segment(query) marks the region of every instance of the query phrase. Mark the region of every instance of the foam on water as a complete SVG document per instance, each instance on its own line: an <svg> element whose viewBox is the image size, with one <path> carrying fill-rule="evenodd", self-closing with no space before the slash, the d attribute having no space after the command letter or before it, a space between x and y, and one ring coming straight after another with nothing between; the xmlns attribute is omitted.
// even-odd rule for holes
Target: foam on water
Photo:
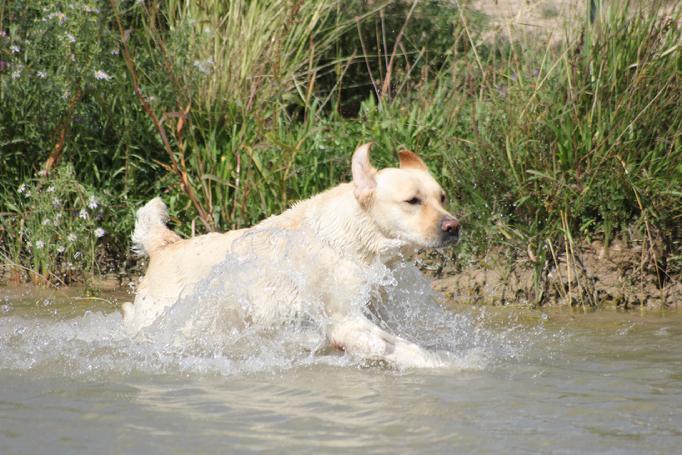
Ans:
<svg viewBox="0 0 682 455"><path fill-rule="evenodd" d="M154 323L132 338L126 333L120 313L85 312L81 317L64 319L49 313L28 317L9 314L0 318L0 369L42 371L69 375L128 374L136 372L167 374L185 373L226 375L255 371L274 370L321 363L343 366L365 365L361 361L328 348L324 330L327 321L320 303L326 292L343 292L343 289L316 289L306 284L306 276L316 265L314 257L303 258L310 270L294 267L287 253L279 261L259 260L255 254L246 258L227 258L190 294L165 311ZM371 301L366 315L384 329L440 353L454 369L480 369L501 361L512 361L523 355L541 332L542 328L514 327L498 331L485 328L482 319L471 314L460 314L445 308L417 268L408 261L391 269L379 264L369 269L365 287L357 298ZM283 293L296 292L296 311L281 318L281 322L273 326L248 315L252 313L253 278L284 273L299 291L293 291L287 286L264 288L256 290L278 299ZM299 256L295 263L302 264Z"/></svg>

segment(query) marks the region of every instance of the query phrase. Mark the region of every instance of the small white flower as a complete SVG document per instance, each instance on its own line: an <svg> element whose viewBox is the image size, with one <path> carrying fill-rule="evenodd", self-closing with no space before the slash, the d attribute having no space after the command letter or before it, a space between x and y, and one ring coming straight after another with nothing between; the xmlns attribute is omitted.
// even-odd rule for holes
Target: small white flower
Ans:
<svg viewBox="0 0 682 455"><path fill-rule="evenodd" d="M44 241L40 240L37 240L35 243L36 248L39 249L41 249L45 246Z"/></svg>
<svg viewBox="0 0 682 455"><path fill-rule="evenodd" d="M48 15L47 18L49 20L56 18L57 18L60 25L62 25L66 21L67 17L64 13L60 12L53 12Z"/></svg>
<svg viewBox="0 0 682 455"><path fill-rule="evenodd" d="M103 228L99 227L94 230L95 237L100 238L104 236L105 235L105 231Z"/></svg>
<svg viewBox="0 0 682 455"><path fill-rule="evenodd" d="M54 208L60 208L62 204L60 199L58 197L54 197L52 200L52 204ZM61 217L61 213L57 213L57 215Z"/></svg>
<svg viewBox="0 0 682 455"><path fill-rule="evenodd" d="M36 76L41 79L45 79L47 76L47 74L43 71L37 71Z"/></svg>
<svg viewBox="0 0 682 455"><path fill-rule="evenodd" d="M95 209L98 207L98 203L97 199L93 196L90 196L88 203L88 207L91 209Z"/></svg>
<svg viewBox="0 0 682 455"><path fill-rule="evenodd" d="M15 45L11 45L10 47L10 51L14 54L18 53L22 50L21 49L19 46Z"/></svg>
<svg viewBox="0 0 682 455"><path fill-rule="evenodd" d="M115 48L111 50L111 55L116 56L118 56L120 52L118 48Z"/></svg>
<svg viewBox="0 0 682 455"><path fill-rule="evenodd" d="M21 69L14 70L11 74L12 79L17 79L21 77Z"/></svg>
<svg viewBox="0 0 682 455"><path fill-rule="evenodd" d="M22 194L26 192L27 191L27 187L26 184L21 184L17 191L20 194Z"/></svg>
<svg viewBox="0 0 682 455"><path fill-rule="evenodd" d="M49 186L46 190L47 193L53 193L55 191L55 187L53 186Z"/></svg>
<svg viewBox="0 0 682 455"><path fill-rule="evenodd" d="M95 70L95 78L98 80L105 80L107 81L111 79L112 78L110 75L105 72L101 70L97 70L96 72Z"/></svg>
<svg viewBox="0 0 682 455"><path fill-rule="evenodd" d="M88 212L84 208L79 211L79 218L86 220L89 218Z"/></svg>
<svg viewBox="0 0 682 455"><path fill-rule="evenodd" d="M67 240L72 243L76 241L77 240L77 236L73 233L69 233L67 237Z"/></svg>
<svg viewBox="0 0 682 455"><path fill-rule="evenodd" d="M65 34L67 40L71 43L75 43L77 41L75 37L70 33L67 32L66 35Z"/></svg>
<svg viewBox="0 0 682 455"><path fill-rule="evenodd" d="M62 245L59 245L56 250L59 253L64 253L65 249L66 248Z"/></svg>
<svg viewBox="0 0 682 455"><path fill-rule="evenodd" d="M73 258L76 260L80 258L82 254L80 251L76 251L78 252L74 253Z"/></svg>
<svg viewBox="0 0 682 455"><path fill-rule="evenodd" d="M45 226L52 224L51 220L48 218L44 219L43 219L41 223L44 227Z"/></svg>

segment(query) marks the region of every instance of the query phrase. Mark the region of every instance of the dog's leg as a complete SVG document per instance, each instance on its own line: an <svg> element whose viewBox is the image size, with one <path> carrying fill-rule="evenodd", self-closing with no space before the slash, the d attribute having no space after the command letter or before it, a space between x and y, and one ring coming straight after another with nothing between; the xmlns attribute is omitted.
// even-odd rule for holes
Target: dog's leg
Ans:
<svg viewBox="0 0 682 455"><path fill-rule="evenodd" d="M413 343L388 333L377 326L362 316L346 317L331 324L329 332L329 339L334 346L345 351L350 354L370 360L383 360L394 364L400 367L415 368L424 368L441 367L445 365L442 359L436 354L428 351Z"/></svg>

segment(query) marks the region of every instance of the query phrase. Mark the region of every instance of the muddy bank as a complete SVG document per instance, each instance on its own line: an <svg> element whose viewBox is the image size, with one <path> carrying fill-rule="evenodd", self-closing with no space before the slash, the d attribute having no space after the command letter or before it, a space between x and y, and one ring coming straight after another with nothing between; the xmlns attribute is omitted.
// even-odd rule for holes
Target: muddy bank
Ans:
<svg viewBox="0 0 682 455"><path fill-rule="evenodd" d="M434 289L441 293L448 299L458 303L498 305L516 304L537 306L548 305L582 305L594 307L611 306L626 308L682 308L682 285L678 277L668 275L661 265L656 266L647 252L643 253L641 246L615 241L607 248L601 242L585 243L575 247L573 256L562 253L548 259L542 263L525 255L515 257L503 251L490 252L484 257L464 265L458 264L455 258L447 257L434 253L422 255L419 264L424 272L432 277Z"/></svg>
<svg viewBox="0 0 682 455"><path fill-rule="evenodd" d="M546 306L551 305L582 305L596 308L607 307L660 309L658 308L682 308L682 284L679 276L670 276L660 264L651 260L650 251L642 252L641 244L615 240L607 249L602 242L583 243L574 248L574 254L558 253L541 263L525 252L494 250L481 257L464 262L456 258L436 251L422 252L415 260L420 269L432 280L432 287L448 300L457 304ZM77 283L73 286L50 286L46 288L79 289L86 295L97 295L101 292L119 291L124 300L132 300L135 287L146 265L142 261L126 274L111 274L89 277L86 283ZM46 286L23 285L11 279L10 266L0 264L0 295L11 289L44 288Z"/></svg>

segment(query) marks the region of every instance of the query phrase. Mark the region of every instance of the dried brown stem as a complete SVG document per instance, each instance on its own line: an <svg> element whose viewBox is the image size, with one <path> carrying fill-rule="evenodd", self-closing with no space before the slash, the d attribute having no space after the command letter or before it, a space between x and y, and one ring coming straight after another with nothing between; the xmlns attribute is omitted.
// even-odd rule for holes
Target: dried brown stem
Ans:
<svg viewBox="0 0 682 455"><path fill-rule="evenodd" d="M58 139L49 156L44 165L44 171L46 175L56 166L62 154L64 148L66 137L70 129L74 113L79 101L82 97L82 92L79 86L71 96L69 100L67 111L59 126L56 131L58 131Z"/></svg>
<svg viewBox="0 0 682 455"><path fill-rule="evenodd" d="M381 92L381 98L387 94L390 98L390 94L389 92L392 75L392 70L396 55L407 25L418 3L418 0L415 0L412 5L397 37L391 55L387 68L385 77L382 85Z"/></svg>
<svg viewBox="0 0 682 455"><path fill-rule="evenodd" d="M368 55L367 50L362 37L362 31L359 24L360 22L360 18L356 16L355 20L359 38L363 52L363 56L366 64L369 76L373 87L378 99L381 99L381 94L374 80Z"/></svg>

